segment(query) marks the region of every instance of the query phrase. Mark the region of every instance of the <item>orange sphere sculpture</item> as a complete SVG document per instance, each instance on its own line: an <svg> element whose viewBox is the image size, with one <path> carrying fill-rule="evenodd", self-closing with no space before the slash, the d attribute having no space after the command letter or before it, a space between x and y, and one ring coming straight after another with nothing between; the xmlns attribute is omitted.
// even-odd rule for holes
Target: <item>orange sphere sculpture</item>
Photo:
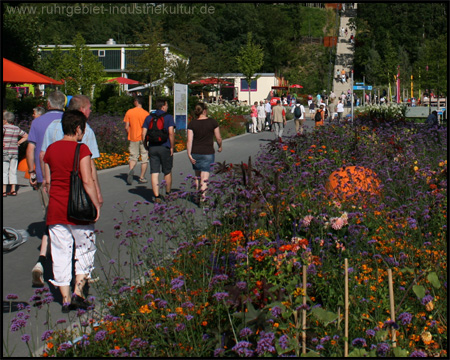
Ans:
<svg viewBox="0 0 450 360"><path fill-rule="evenodd" d="M354 199L366 199L371 196L380 196L380 191L379 187L381 183L374 171L360 166L346 166L335 171L330 175L326 186L327 190L333 193L333 195L342 201Z"/></svg>

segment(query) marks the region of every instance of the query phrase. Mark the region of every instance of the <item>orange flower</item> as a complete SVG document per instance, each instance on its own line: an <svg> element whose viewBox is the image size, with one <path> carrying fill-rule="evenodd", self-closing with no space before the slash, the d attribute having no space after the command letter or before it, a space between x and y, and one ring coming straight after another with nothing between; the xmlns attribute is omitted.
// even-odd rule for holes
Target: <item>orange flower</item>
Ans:
<svg viewBox="0 0 450 360"><path fill-rule="evenodd" d="M204 321L200 324L203 326L207 326L208 322L206 321Z"/></svg>

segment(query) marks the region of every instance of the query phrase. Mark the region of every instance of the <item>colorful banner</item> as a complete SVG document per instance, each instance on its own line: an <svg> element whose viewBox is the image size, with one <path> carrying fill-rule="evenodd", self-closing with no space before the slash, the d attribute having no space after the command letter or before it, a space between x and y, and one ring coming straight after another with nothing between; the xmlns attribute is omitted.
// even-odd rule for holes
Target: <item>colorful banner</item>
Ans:
<svg viewBox="0 0 450 360"><path fill-rule="evenodd" d="M188 98L188 86L184 84L180 84L174 83L174 113L176 128L178 130L187 129L187 120Z"/></svg>

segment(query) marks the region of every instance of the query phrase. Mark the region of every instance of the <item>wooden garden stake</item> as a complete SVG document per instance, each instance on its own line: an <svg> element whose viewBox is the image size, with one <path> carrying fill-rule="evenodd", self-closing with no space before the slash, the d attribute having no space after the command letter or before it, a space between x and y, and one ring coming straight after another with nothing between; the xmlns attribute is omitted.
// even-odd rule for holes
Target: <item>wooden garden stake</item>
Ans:
<svg viewBox="0 0 450 360"><path fill-rule="evenodd" d="M344 356L348 358L348 320L349 312L348 291L348 260L346 257L345 262L345 291L344 310L344 314L345 320L344 325L345 323L344 334L345 339L344 346Z"/></svg>
<svg viewBox="0 0 450 360"><path fill-rule="evenodd" d="M390 306L391 320L395 322L395 308L394 299L393 284L392 275L392 271L389 267L388 272L389 292L390 302ZM392 334L392 347L395 348L396 346L396 329L392 326L391 330Z"/></svg>
<svg viewBox="0 0 450 360"><path fill-rule="evenodd" d="M306 310L305 307L302 311L302 353L306 355ZM303 264L303 305L306 305L307 282L307 274L306 276L307 266Z"/></svg>

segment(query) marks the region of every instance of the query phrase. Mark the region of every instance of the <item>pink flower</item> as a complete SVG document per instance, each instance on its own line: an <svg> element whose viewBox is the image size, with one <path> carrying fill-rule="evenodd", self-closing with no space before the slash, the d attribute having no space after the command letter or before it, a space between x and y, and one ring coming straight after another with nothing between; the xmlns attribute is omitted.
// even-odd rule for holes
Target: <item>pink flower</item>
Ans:
<svg viewBox="0 0 450 360"><path fill-rule="evenodd" d="M331 225L334 230L340 230L345 224L344 225L344 220L341 218L333 218L330 220L332 223L332 225Z"/></svg>
<svg viewBox="0 0 450 360"><path fill-rule="evenodd" d="M309 226L311 222L314 217L312 215L308 215L306 216L305 216L302 222L304 226L308 227Z"/></svg>

